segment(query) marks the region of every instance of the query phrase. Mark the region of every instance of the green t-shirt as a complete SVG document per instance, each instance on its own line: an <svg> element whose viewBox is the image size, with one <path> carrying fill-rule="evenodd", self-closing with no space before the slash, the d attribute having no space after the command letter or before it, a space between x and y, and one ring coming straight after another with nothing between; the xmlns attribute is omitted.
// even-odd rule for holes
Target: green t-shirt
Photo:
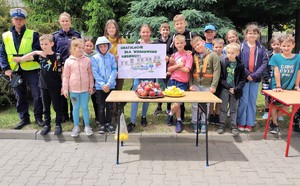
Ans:
<svg viewBox="0 0 300 186"><path fill-rule="evenodd" d="M236 60L235 62L229 62L227 68L227 80L226 80L229 85L233 87L234 87L234 71L237 65L237 64Z"/></svg>

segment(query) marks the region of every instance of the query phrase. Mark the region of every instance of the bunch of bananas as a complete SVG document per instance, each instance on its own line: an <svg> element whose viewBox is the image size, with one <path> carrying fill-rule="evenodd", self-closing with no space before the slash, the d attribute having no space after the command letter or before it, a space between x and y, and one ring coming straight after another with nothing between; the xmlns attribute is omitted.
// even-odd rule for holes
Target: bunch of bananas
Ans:
<svg viewBox="0 0 300 186"><path fill-rule="evenodd" d="M171 96L183 96L185 93L185 91L180 89L181 88L179 88L175 86L170 86L166 88L163 93L166 95Z"/></svg>

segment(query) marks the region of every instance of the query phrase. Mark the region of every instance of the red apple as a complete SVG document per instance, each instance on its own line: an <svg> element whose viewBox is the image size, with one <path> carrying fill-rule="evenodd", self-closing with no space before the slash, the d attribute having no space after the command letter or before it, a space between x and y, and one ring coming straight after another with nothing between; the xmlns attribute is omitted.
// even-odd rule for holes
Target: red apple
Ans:
<svg viewBox="0 0 300 186"><path fill-rule="evenodd" d="M148 96L148 93L145 91L144 90L141 94L141 96Z"/></svg>
<svg viewBox="0 0 300 186"><path fill-rule="evenodd" d="M154 83L155 88L159 89L160 88L160 84L158 83Z"/></svg>
<svg viewBox="0 0 300 186"><path fill-rule="evenodd" d="M145 92L142 88L138 88L140 89L137 89L137 92L140 96L142 92Z"/></svg>
<svg viewBox="0 0 300 186"><path fill-rule="evenodd" d="M152 89L151 88L149 85L145 85L144 90L148 92Z"/></svg>
<svg viewBox="0 0 300 186"><path fill-rule="evenodd" d="M150 97L155 97L155 92L154 91L150 91L149 94Z"/></svg>

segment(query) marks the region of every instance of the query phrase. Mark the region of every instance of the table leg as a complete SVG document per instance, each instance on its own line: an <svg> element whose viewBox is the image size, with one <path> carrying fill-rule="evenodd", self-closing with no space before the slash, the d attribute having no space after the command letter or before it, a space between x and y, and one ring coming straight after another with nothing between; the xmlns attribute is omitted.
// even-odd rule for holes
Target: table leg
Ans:
<svg viewBox="0 0 300 186"><path fill-rule="evenodd" d="M207 120L207 113L209 111L208 106L209 103L206 104L207 110L207 111L206 113L205 110L198 102L198 112L200 107L200 109L201 109L205 116L206 133L206 166L209 166L208 157L209 159L208 154L208 135ZM197 132L197 136L198 138L198 134ZM199 120L199 118L196 119ZM198 125L198 120L197 123ZM199 115L199 112L198 113Z"/></svg>
<svg viewBox="0 0 300 186"><path fill-rule="evenodd" d="M117 157L116 164L119 164L119 155L120 141L119 136L120 138L120 117L122 112L123 112L124 105L123 103L119 103L118 102L119 106L117 123L117 130L118 128L117 133Z"/></svg>
<svg viewBox="0 0 300 186"><path fill-rule="evenodd" d="M269 126L271 115L273 104L274 98L271 98L269 106L268 118L266 122L265 130L264 135L264 139L266 139L269 128Z"/></svg>
<svg viewBox="0 0 300 186"><path fill-rule="evenodd" d="M286 148L285 157L288 157L289 152L290 140L292 132L293 122L294 116L297 111L300 107L300 106L297 106L293 105L292 108L292 112L290 116L290 122L288 132L287 141Z"/></svg>
<svg viewBox="0 0 300 186"><path fill-rule="evenodd" d="M199 125L200 121L199 123L200 113L199 115L200 108L199 110L200 105L198 102L197 113L197 124L196 122L197 127L196 132L196 146L198 146L199 136Z"/></svg>

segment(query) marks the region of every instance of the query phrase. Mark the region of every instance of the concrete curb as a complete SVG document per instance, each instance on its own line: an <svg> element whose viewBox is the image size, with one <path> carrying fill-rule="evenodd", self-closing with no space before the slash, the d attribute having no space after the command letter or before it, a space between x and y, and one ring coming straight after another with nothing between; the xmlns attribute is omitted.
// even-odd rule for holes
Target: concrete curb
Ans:
<svg viewBox="0 0 300 186"><path fill-rule="evenodd" d="M91 136L86 136L82 131L79 136L75 138L71 137L71 132L63 132L63 134L58 136L54 135L52 131L47 136L41 136L39 130L0 130L0 139L20 139L35 140L54 141L65 142L63 141L86 142L95 142L93 143L102 142L115 142L114 134L105 134L101 135L96 132ZM178 142L195 141L196 137L195 134L190 133L186 134L166 133L151 133L142 132L138 133L130 133L128 142L133 143L138 143L142 141L145 142L156 142L160 137L162 142L174 142L174 141ZM241 133L238 137L233 137L230 133L226 133L222 135L220 135L213 131L208 131L208 137L209 141L215 140L228 141L232 141L239 142L251 140L263 140L263 132ZM285 139L287 135L285 132L279 135L273 135L269 133L266 139ZM205 134L199 134L199 140L205 140Z"/></svg>

